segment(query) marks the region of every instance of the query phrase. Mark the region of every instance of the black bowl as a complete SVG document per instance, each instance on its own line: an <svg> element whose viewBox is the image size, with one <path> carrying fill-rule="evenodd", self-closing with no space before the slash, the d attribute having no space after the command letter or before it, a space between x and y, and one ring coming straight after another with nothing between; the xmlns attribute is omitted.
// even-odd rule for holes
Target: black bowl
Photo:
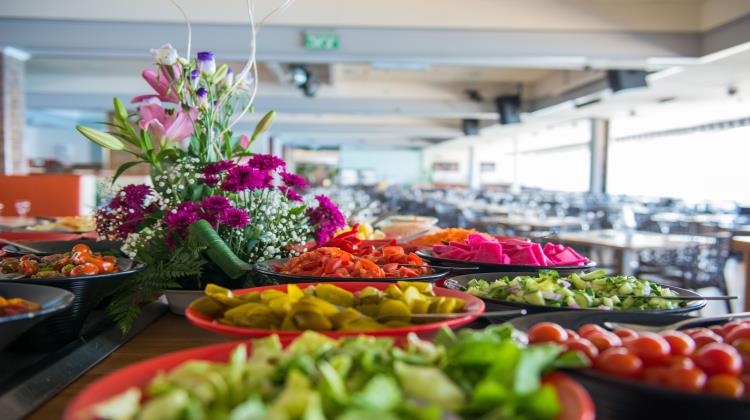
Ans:
<svg viewBox="0 0 750 420"><path fill-rule="evenodd" d="M25 334L18 340L23 347L37 347L58 343L67 342L77 337L80 333L84 323L89 314L99 303L103 299L113 294L117 287L121 285L126 279L136 274L143 269L144 265L128 259L121 258L117 260L121 271L114 273L75 277L43 278L36 279L30 278L12 279L4 280L0 283L10 283L49 286L67 290L73 293L75 297L72 305L54 317L44 321Z"/></svg>
<svg viewBox="0 0 750 420"><path fill-rule="evenodd" d="M522 308L526 309L528 314L571 311L576 312L602 312L594 308L577 308L544 306L525 303L513 302L493 298L479 297L486 303L488 310L504 310L514 308ZM507 276L511 278L515 276L524 275L536 276L539 273L531 272L500 272L496 273L482 273L463 275L450 278L445 281L444 287L451 289L462 291L466 290L470 280L475 279L481 279L489 281L493 281L499 278ZM695 311L705 307L707 302L704 300L696 300L686 307L664 310L634 311L606 311L618 313L620 312L633 313L666 314L685 313ZM661 285L661 287L669 288L681 296L700 297L697 293L684 289L668 285ZM503 322L508 319L500 319L492 318L491 322Z"/></svg>
<svg viewBox="0 0 750 420"><path fill-rule="evenodd" d="M597 262L590 262L584 265L576 266L535 266L523 265L501 264L458 260L442 258L433 256L433 252L430 248L416 251L418 256L430 262L444 266L468 267L467 266L477 267L476 273L501 272L538 272L542 270L555 270L564 275L583 272L596 267Z"/></svg>
<svg viewBox="0 0 750 420"><path fill-rule="evenodd" d="M713 395L692 393L616 377L586 369L578 371L573 370L569 373L588 390L596 404L597 418L617 420L634 419L644 420L649 419L750 419L750 399L735 399ZM526 332L534 325L540 322L549 321L557 323L566 328L575 329L587 323L602 324L607 321L660 326L694 318L681 315L627 312L593 311L543 313L517 318L509 322L518 330ZM700 325L707 326L711 323Z"/></svg>
<svg viewBox="0 0 750 420"><path fill-rule="evenodd" d="M434 282L448 276L451 272L449 269L433 268L433 274L425 275L417 277L402 277L380 278L341 278L314 276L304 276L278 273L272 265L285 263L289 259L273 259L256 263L255 268L256 272L270 278L279 284L296 283L329 282L333 281L342 282L348 281L361 282L386 282L409 281Z"/></svg>
<svg viewBox="0 0 750 420"><path fill-rule="evenodd" d="M93 252L98 252L107 253L111 252L118 253L122 245L122 241L100 241L88 239L79 239L81 240L61 241L52 241L24 242L23 244L41 251L35 254L40 256L70 252L75 244L84 244L89 246ZM31 254L31 252L9 244L2 247L2 250L12 254Z"/></svg>
<svg viewBox="0 0 750 420"><path fill-rule="evenodd" d="M0 317L0 351L19 336L47 318L68 308L74 302L74 296L71 292L57 288L39 285L4 283L0 282L0 296L7 298L21 298L41 305L41 309L37 311L11 316Z"/></svg>

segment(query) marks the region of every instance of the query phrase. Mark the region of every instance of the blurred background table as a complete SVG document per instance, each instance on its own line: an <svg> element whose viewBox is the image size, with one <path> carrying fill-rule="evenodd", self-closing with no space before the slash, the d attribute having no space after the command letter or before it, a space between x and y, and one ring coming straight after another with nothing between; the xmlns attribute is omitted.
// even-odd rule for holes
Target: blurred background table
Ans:
<svg viewBox="0 0 750 420"><path fill-rule="evenodd" d="M615 254L617 272L624 275L633 275L638 263L638 252L644 250L657 250L686 248L694 244L711 245L717 242L714 238L679 234L663 234L643 231L625 232L608 229L576 232L562 232L557 235L559 241L567 244L598 248L611 249Z"/></svg>
<svg viewBox="0 0 750 420"><path fill-rule="evenodd" d="M750 311L750 236L739 236L732 239L732 248L743 253L743 261L745 272L745 304L744 311Z"/></svg>

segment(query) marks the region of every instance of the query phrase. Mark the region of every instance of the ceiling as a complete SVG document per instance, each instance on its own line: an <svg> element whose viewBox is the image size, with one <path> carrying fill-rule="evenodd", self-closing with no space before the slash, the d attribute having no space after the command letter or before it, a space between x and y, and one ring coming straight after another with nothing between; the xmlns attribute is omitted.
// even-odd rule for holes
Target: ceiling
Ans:
<svg viewBox="0 0 750 420"><path fill-rule="evenodd" d="M671 104L723 98L728 86L746 86L750 72L750 54L744 51L728 56L726 50L750 41L750 0L470 0L383 0L377 3L342 0L298 0L273 18L259 33L260 88L256 107L260 115L272 108L280 114L271 134L286 144L322 146L348 144L385 145L389 147L427 147L439 142L462 140L462 119L478 119L485 135L498 136L569 120L626 113L638 108L660 105L665 98L675 98ZM138 74L152 64L148 51L169 39L184 52L185 28L178 13L167 0L134 0L116 3L93 0L37 1L7 0L0 3L0 37L4 44L30 52L26 80L27 104L35 113L50 112L72 118L77 113L59 114L59 110L108 110L113 95L128 98L147 92L148 87ZM181 4L193 21L193 51L208 48L239 71L247 54L248 30L242 1L181 0ZM608 69L641 69L650 72L649 88L613 93L601 84ZM504 95L521 95L524 105L523 125L499 126L494 98ZM289 82L290 65L303 64L322 82L315 98L307 98ZM312 51L301 48L301 35L314 30L338 34L341 46L336 51ZM593 105L576 109L570 101L576 95L595 95L601 100ZM258 1L256 14L262 17L282 1ZM248 117L239 128L250 131L258 115Z"/></svg>

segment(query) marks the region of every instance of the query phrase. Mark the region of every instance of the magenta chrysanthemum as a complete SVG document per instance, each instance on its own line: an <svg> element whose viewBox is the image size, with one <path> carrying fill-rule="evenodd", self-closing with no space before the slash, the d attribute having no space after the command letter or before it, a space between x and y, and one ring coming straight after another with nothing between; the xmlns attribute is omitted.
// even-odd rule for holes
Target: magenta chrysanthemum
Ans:
<svg viewBox="0 0 750 420"><path fill-rule="evenodd" d="M284 160L273 155L267 154L256 154L247 163L249 166L263 171L274 170L281 167L286 167L286 164Z"/></svg>
<svg viewBox="0 0 750 420"><path fill-rule="evenodd" d="M218 175L232 168L235 164L231 161L226 160L222 160L217 162L209 164L204 167L202 172L207 179L210 176Z"/></svg>
<svg viewBox="0 0 750 420"><path fill-rule="evenodd" d="M219 223L234 229L241 228L245 226L249 223L250 218L246 211L241 209L233 208L226 208L222 213L219 218Z"/></svg>
<svg viewBox="0 0 750 420"><path fill-rule="evenodd" d="M192 202L186 202L180 204L177 209L170 210L164 217L164 220L170 230L182 231L190 225L201 218L201 210L199 204Z"/></svg>
<svg viewBox="0 0 750 420"><path fill-rule="evenodd" d="M227 174L226 179L222 186L222 190L229 192L236 192L244 190L253 190L271 187L272 178L269 173L246 165L241 165L233 168Z"/></svg>
<svg viewBox="0 0 750 420"><path fill-rule="evenodd" d="M346 225L346 221L343 215L335 204L325 195L317 195L315 197L319 204L316 208L307 208L306 213L311 224L315 226L315 236L317 244L325 243L329 238L333 236L336 231Z"/></svg>
<svg viewBox="0 0 750 420"><path fill-rule="evenodd" d="M286 186L293 188L303 189L308 187L308 183L302 176L292 173L286 172L282 172L280 175L282 180Z"/></svg>
<svg viewBox="0 0 750 420"><path fill-rule="evenodd" d="M279 186L278 189L289 199L295 201L302 201L302 196L300 196L298 192L291 188L286 186Z"/></svg>
<svg viewBox="0 0 750 420"><path fill-rule="evenodd" d="M228 198L218 195L214 195L203 200L202 205L204 212L211 214L217 214L232 206Z"/></svg>

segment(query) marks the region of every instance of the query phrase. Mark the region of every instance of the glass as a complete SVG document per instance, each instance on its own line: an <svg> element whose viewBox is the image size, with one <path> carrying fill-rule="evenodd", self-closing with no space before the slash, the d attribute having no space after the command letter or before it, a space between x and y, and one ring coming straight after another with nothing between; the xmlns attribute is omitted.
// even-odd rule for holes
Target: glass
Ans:
<svg viewBox="0 0 750 420"><path fill-rule="evenodd" d="M24 219L28 214L30 212L31 206L31 202L27 200L19 200L14 203L17 214Z"/></svg>

